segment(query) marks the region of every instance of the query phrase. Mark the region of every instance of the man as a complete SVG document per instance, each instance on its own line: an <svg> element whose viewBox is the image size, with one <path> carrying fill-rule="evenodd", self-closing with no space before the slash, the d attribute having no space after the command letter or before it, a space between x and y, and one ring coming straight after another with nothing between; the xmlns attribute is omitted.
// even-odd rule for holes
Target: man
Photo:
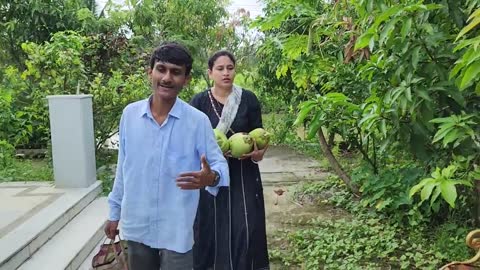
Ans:
<svg viewBox="0 0 480 270"><path fill-rule="evenodd" d="M117 233L118 223L122 220L122 234L127 241L129 266L129 270L181 270L192 269L193 226L199 199L199 189L205 187L212 195L216 195L220 186L228 186L229 182L228 165L215 139L211 125L206 115L192 107L177 97L182 88L189 82L193 60L188 51L178 43L166 43L155 49L151 57L148 74L152 89L152 94L148 99L130 104L123 111L119 128L120 143L116 177L113 187L108 199L110 210L109 219L105 227L105 232L109 238L114 239Z"/></svg>

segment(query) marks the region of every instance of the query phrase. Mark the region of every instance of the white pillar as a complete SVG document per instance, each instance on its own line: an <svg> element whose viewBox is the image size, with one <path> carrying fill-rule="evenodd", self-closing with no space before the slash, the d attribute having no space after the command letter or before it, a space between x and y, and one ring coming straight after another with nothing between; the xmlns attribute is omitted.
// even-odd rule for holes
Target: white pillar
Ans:
<svg viewBox="0 0 480 270"><path fill-rule="evenodd" d="M51 135L53 164L55 183L56 187L63 188L79 188L88 187L93 184L96 180L95 144L93 124L92 95L56 95L54 96L47 96L49 107Z"/></svg>

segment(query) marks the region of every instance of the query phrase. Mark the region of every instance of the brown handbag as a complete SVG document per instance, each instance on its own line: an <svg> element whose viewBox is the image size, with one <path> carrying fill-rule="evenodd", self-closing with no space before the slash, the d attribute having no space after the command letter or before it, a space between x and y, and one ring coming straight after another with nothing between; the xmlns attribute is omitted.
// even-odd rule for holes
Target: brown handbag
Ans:
<svg viewBox="0 0 480 270"><path fill-rule="evenodd" d="M107 240L101 245L100 249L97 254L93 257L92 262L92 269L97 270L128 270L127 253L127 246L124 240L121 240L119 235L119 240L117 243L113 238L109 243L105 243Z"/></svg>

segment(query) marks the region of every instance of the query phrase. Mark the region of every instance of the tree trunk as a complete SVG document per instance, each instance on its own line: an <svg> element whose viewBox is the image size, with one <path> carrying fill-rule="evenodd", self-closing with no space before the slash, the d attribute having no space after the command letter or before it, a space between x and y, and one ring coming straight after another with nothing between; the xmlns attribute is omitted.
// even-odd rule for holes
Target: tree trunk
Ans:
<svg viewBox="0 0 480 270"><path fill-rule="evenodd" d="M322 128L319 128L317 133L321 149L329 162L331 167L332 167L335 172L342 180L353 193L354 195L359 196L359 192L357 187L352 183L350 178L338 162L331 151L325 138Z"/></svg>
<svg viewBox="0 0 480 270"><path fill-rule="evenodd" d="M328 135L329 135L328 142L329 149L332 149L334 145L335 141L334 142L335 136L335 132L331 131L330 132Z"/></svg>

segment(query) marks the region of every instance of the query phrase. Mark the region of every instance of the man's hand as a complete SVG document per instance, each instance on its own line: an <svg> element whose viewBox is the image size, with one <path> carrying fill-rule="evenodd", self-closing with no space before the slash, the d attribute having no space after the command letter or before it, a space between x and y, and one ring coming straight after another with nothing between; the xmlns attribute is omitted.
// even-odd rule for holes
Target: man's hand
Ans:
<svg viewBox="0 0 480 270"><path fill-rule="evenodd" d="M118 228L119 221L112 221L108 220L106 224L104 230L105 233L108 238L114 240L116 236L119 233Z"/></svg>
<svg viewBox="0 0 480 270"><path fill-rule="evenodd" d="M200 171L192 172L181 173L176 180L178 188L179 187L186 190L200 189L213 184L215 177L215 173L211 169L206 159L205 155L202 155L201 160L202 169Z"/></svg>
<svg viewBox="0 0 480 270"><path fill-rule="evenodd" d="M252 152L247 154L242 155L239 159L242 160L249 158L251 158L253 161L258 162L262 160L265 153L269 146L270 145L266 145L264 149L260 150L258 148L256 142L254 142L254 148Z"/></svg>

